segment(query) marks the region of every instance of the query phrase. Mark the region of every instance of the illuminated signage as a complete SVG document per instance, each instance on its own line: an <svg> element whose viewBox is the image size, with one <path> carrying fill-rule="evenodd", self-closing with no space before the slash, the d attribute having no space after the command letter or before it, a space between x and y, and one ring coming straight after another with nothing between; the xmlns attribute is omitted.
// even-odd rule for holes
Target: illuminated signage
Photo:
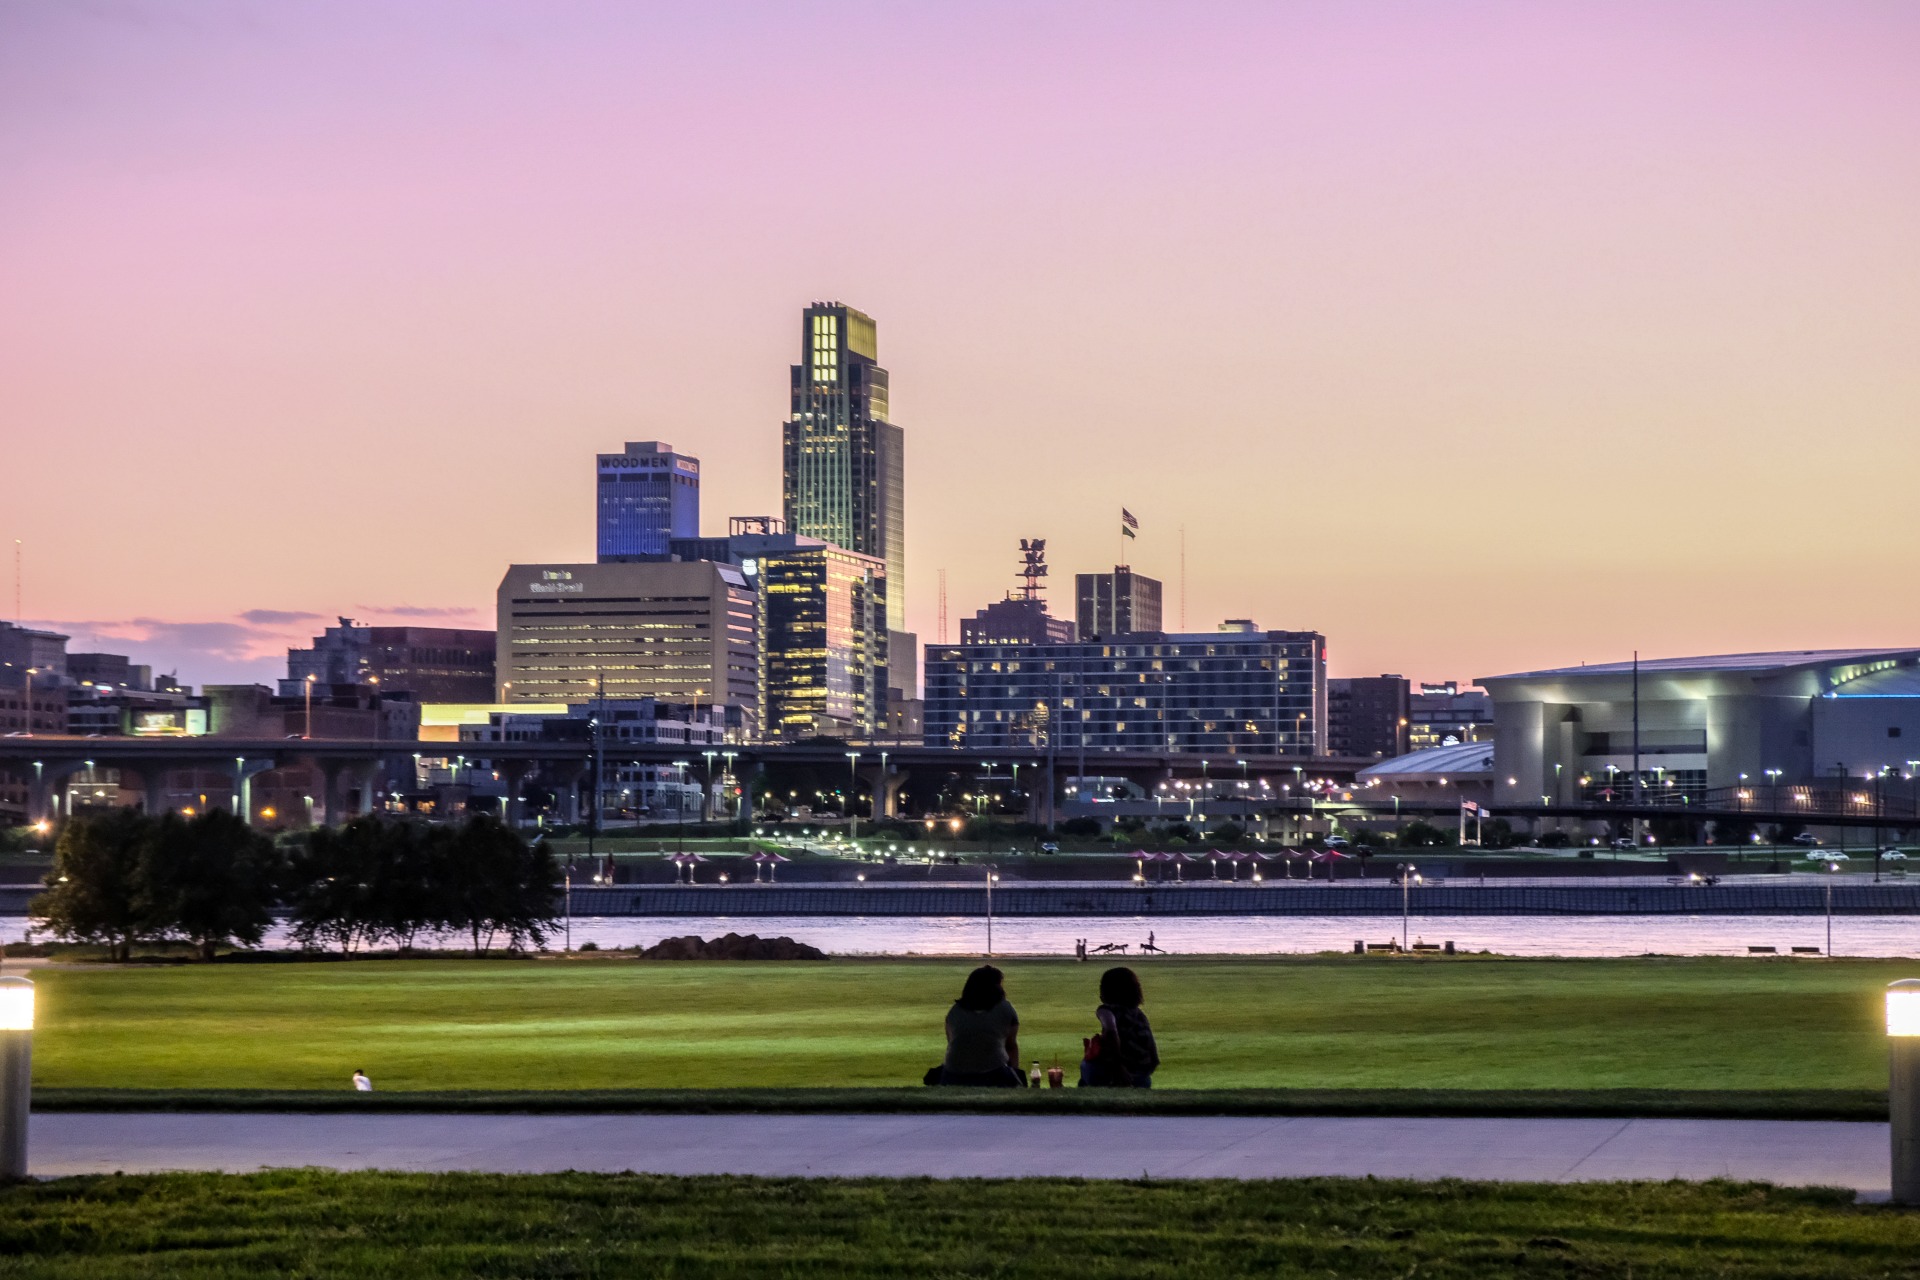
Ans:
<svg viewBox="0 0 1920 1280"><path fill-rule="evenodd" d="M672 458L667 455L635 455L614 454L597 456L599 469L603 474L631 470L664 470L670 468L679 473L695 477L700 473L697 460L682 458Z"/></svg>
<svg viewBox="0 0 1920 1280"><path fill-rule="evenodd" d="M585 584L573 581L575 575L569 570L542 570L538 581L529 583L529 590L534 593L555 594L584 594Z"/></svg>

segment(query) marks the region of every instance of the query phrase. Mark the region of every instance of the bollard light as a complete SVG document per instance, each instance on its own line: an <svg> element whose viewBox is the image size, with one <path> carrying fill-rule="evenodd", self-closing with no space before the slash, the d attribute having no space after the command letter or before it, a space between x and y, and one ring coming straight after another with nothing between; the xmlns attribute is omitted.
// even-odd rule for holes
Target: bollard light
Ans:
<svg viewBox="0 0 1920 1280"><path fill-rule="evenodd" d="M1891 983L1887 991L1885 1005L1887 1033L1890 1037L1920 1037L1920 979L1907 979Z"/></svg>
<svg viewBox="0 0 1920 1280"><path fill-rule="evenodd" d="M26 1178L28 1171L28 1122L30 1110L31 1051L34 1016L34 986L28 978L0 976L0 1179Z"/></svg>
<svg viewBox="0 0 1920 1280"><path fill-rule="evenodd" d="M1890 984L1885 995L1885 1013L1889 1047L1890 1070L1889 1111L1891 1146L1891 1198L1895 1204L1920 1205L1920 979L1905 979Z"/></svg>
<svg viewBox="0 0 1920 1280"><path fill-rule="evenodd" d="M17 1031L32 1032L34 1024L34 988L30 980L19 977L0 978L0 1031L12 1032Z"/></svg>

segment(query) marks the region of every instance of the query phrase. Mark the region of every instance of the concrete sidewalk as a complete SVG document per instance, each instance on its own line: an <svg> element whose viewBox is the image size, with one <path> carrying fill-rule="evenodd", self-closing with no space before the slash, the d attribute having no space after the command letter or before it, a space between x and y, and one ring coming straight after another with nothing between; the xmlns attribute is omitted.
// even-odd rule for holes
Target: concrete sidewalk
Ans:
<svg viewBox="0 0 1920 1280"><path fill-rule="evenodd" d="M1886 1124L1806 1121L1312 1117L1131 1117L939 1115L603 1115L52 1113L32 1117L31 1164L35 1175L170 1170L244 1171L287 1166L425 1171L547 1172L564 1170L798 1176L1273 1178L1341 1176L1547 1181L1720 1178L1845 1187L1883 1197L1889 1186L1889 1130Z"/></svg>

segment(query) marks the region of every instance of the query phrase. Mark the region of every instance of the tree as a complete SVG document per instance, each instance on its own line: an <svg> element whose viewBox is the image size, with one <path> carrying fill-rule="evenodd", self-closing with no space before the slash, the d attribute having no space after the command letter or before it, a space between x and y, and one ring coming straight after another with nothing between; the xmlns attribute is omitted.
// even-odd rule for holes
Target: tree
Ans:
<svg viewBox="0 0 1920 1280"><path fill-rule="evenodd" d="M1443 847L1455 844L1455 833L1445 830L1425 821L1416 819L1405 826L1398 835L1398 845L1408 848Z"/></svg>
<svg viewBox="0 0 1920 1280"><path fill-rule="evenodd" d="M153 839L155 822L134 810L122 809L97 817L76 817L67 823L58 840L47 892L37 896L28 907L31 915L42 918L51 932L68 940L106 943L113 960L128 961L134 942L163 932L164 922L154 920L143 887L143 863Z"/></svg>
<svg viewBox="0 0 1920 1280"><path fill-rule="evenodd" d="M441 845L437 880L444 893L446 924L469 931L475 954L484 954L498 933L506 933L509 949L543 945L560 910L560 871L545 842L530 847L518 834L488 816L477 816L464 823Z"/></svg>
<svg viewBox="0 0 1920 1280"><path fill-rule="evenodd" d="M376 824L376 899L373 908L381 933L392 938L401 951L410 951L418 932L446 927L449 915L444 888L438 882L444 858L442 848L451 838L451 832L415 821L369 820Z"/></svg>
<svg viewBox="0 0 1920 1280"><path fill-rule="evenodd" d="M287 902L293 921L292 936L304 946L335 944L347 955L391 932L392 917L382 891L386 857L391 837L386 823L376 818L358 818L337 829L320 827L312 832L304 847L289 862Z"/></svg>
<svg viewBox="0 0 1920 1280"><path fill-rule="evenodd" d="M1486 819L1481 825L1480 842L1484 848L1505 849L1512 848L1525 842L1524 835L1516 831L1511 822L1503 818Z"/></svg>
<svg viewBox="0 0 1920 1280"><path fill-rule="evenodd" d="M1648 829L1659 845L1666 846L1685 846L1698 844L1700 823L1687 817L1662 815L1648 820Z"/></svg>
<svg viewBox="0 0 1920 1280"><path fill-rule="evenodd" d="M186 939L195 945L204 960L212 960L219 945L237 942L257 947L270 923L284 860L272 841L232 814L216 809L187 820L170 813L154 824L138 867L136 897L144 916L159 931Z"/></svg>
<svg viewBox="0 0 1920 1280"><path fill-rule="evenodd" d="M1715 846L1744 847L1754 843L1757 832L1756 823L1746 818L1728 818L1714 821L1712 831L1712 841Z"/></svg>

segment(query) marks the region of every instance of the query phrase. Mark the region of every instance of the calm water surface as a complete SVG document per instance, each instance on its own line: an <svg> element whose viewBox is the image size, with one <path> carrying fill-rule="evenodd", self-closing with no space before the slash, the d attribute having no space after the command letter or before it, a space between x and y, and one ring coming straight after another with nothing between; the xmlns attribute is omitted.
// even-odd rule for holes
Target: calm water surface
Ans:
<svg viewBox="0 0 1920 1280"><path fill-rule="evenodd" d="M1787 955L1794 946L1826 948L1828 923L1822 916L1625 916L1481 917L1415 916L1408 926L1407 941L1454 942L1459 949L1528 956L1747 955L1749 945L1770 945ZM995 920L992 939L995 954L1071 954L1075 938L1125 945L1135 955L1151 931L1157 946L1175 954L1271 954L1350 950L1354 941L1383 942L1401 937L1400 920L1390 917L1021 917ZM572 945L592 941L602 947L648 946L666 937L690 934L712 937L729 932L790 937L839 955L979 955L987 948L986 924L980 917L576 917L572 924ZM1831 925L1834 955L1868 957L1920 957L1920 917L1835 916ZM19 941L28 923L23 917L0 917L0 940ZM285 946L284 930L275 930L268 944ZM464 937L447 940L450 946L465 946Z"/></svg>

